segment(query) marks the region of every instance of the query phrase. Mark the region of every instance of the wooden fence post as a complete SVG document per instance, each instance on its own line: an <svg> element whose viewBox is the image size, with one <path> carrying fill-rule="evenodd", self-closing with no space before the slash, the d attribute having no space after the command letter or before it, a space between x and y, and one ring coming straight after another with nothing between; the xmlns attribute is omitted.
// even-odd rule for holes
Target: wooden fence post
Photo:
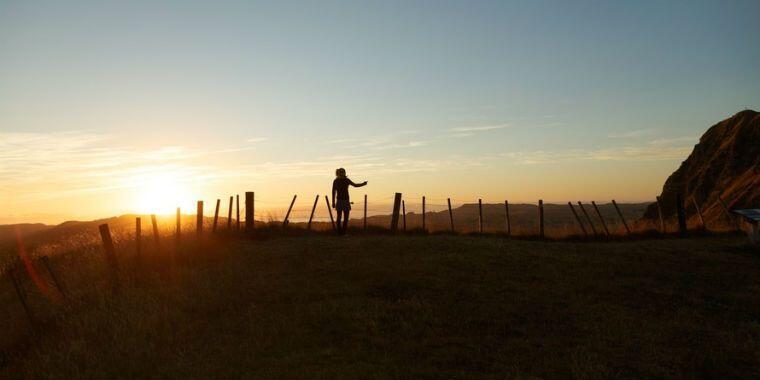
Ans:
<svg viewBox="0 0 760 380"><path fill-rule="evenodd" d="M577 204L578 204L586 219L591 229L594 236L594 237L598 236L597 231L594 225L590 216L583 205L581 201L578 201Z"/></svg>
<svg viewBox="0 0 760 380"><path fill-rule="evenodd" d="M214 217L212 227L212 233L216 233L217 231L218 218L219 214L220 204L220 199L217 199L216 202Z"/></svg>
<svg viewBox="0 0 760 380"><path fill-rule="evenodd" d="M450 223L451 231L453 234L455 232L453 215L450 198L447 198L448 210L450 219Z"/></svg>
<svg viewBox="0 0 760 380"><path fill-rule="evenodd" d="M307 230L311 230L311 228L313 217L314 216L316 207L319 199L319 195L316 195L310 215L307 225Z"/></svg>
<svg viewBox="0 0 760 380"><path fill-rule="evenodd" d="M329 199L327 195L325 195L325 199L330 219L333 229L333 231L337 231L335 223L332 212L332 209L330 204Z"/></svg>
<svg viewBox="0 0 760 380"><path fill-rule="evenodd" d="M739 222L729 210L728 206L726 204L720 195L717 197L722 208L727 216L729 220L735 227L737 231L741 230L741 227Z"/></svg>
<svg viewBox="0 0 760 380"><path fill-rule="evenodd" d="M538 208L539 230L539 237L540 239L544 239L544 215L543 200L539 199L538 204Z"/></svg>
<svg viewBox="0 0 760 380"><path fill-rule="evenodd" d="M568 202L568 205L572 212L572 213L576 220L583 233L585 238L588 238L588 233L579 216L575 210L571 202Z"/></svg>
<svg viewBox="0 0 760 380"><path fill-rule="evenodd" d="M700 221L702 228L706 230L707 228L700 208L697 202L695 197L692 197L692 201L695 208L697 212L698 217Z"/></svg>
<svg viewBox="0 0 760 380"><path fill-rule="evenodd" d="M294 196L289 207L283 222L283 227L287 227L290 214L295 201L296 201L297 195L294 195Z"/></svg>
<svg viewBox="0 0 760 380"><path fill-rule="evenodd" d="M181 211L180 207L176 207L176 243L179 244L181 237L180 239L181 233Z"/></svg>
<svg viewBox="0 0 760 380"><path fill-rule="evenodd" d="M135 248L136 256L139 258L141 255L141 219L140 217L136 217L135 222Z"/></svg>
<svg viewBox="0 0 760 380"><path fill-rule="evenodd" d="M109 279L113 291L118 291L119 287L119 269L112 238L108 224L100 224L99 229L105 253L107 265L108 265Z"/></svg>
<svg viewBox="0 0 760 380"><path fill-rule="evenodd" d="M402 199L402 215L403 231L406 232L407 230L406 217L405 204L405 200Z"/></svg>
<svg viewBox="0 0 760 380"><path fill-rule="evenodd" d="M156 216L157 215L153 214L151 216L151 220L154 238L155 243L157 247L160 247L160 240L157 222Z"/></svg>
<svg viewBox="0 0 760 380"><path fill-rule="evenodd" d="M508 236L511 236L511 226L509 209L509 205L508 200L505 200L505 213L506 231Z"/></svg>
<svg viewBox="0 0 760 380"><path fill-rule="evenodd" d="M233 200L233 196L230 196L229 198L228 215L227 226L227 230L231 230L232 226L231 224L232 222L232 218Z"/></svg>
<svg viewBox="0 0 760 380"><path fill-rule="evenodd" d="M367 196L365 193L364 197L364 201L363 218L363 229L366 233L367 227Z"/></svg>
<svg viewBox="0 0 760 380"><path fill-rule="evenodd" d="M657 208L661 231L662 234L665 234L667 232L662 209L661 201L661 197L657 195L656 200Z"/></svg>
<svg viewBox="0 0 760 380"><path fill-rule="evenodd" d="M615 200L613 198L612 203L618 214L626 230L628 236L632 233L624 217Z"/></svg>
<svg viewBox="0 0 760 380"><path fill-rule="evenodd" d="M240 216L239 198L239 194L237 194L235 195L236 201L236 229L239 231L241 227Z"/></svg>
<svg viewBox="0 0 760 380"><path fill-rule="evenodd" d="M482 199L478 199L479 215L479 233L482 234L483 232L483 223L482 204Z"/></svg>
<svg viewBox="0 0 760 380"><path fill-rule="evenodd" d="M395 193L394 198L394 202L393 207L391 224L390 228L393 233L397 231L400 210L402 198L402 193Z"/></svg>
<svg viewBox="0 0 760 380"><path fill-rule="evenodd" d="M426 225L426 197L424 196L422 196L422 228L423 232L427 232Z"/></svg>
<svg viewBox="0 0 760 380"><path fill-rule="evenodd" d="M676 195L676 205L677 213L679 228L679 236L684 237L688 234L688 230L686 222L686 216L683 203L682 194L678 193Z"/></svg>
<svg viewBox="0 0 760 380"><path fill-rule="evenodd" d="M610 233L606 223L600 211L595 202L596 201L591 201L592 204L597 214L604 229L606 236L609 237Z"/></svg>
<svg viewBox="0 0 760 380"><path fill-rule="evenodd" d="M12 266L8 271L8 276L12 283L16 293L22 306L24 310L33 332L36 330L36 323L30 308L27 302L25 293L24 292L19 281L16 277L14 271L15 271Z"/></svg>
<svg viewBox="0 0 760 380"><path fill-rule="evenodd" d="M254 192L245 192L245 231L250 234L254 228Z"/></svg>
<svg viewBox="0 0 760 380"><path fill-rule="evenodd" d="M115 251L110 231L108 224L102 224L99 226L99 230L107 260L111 263L117 265L117 263L115 255Z"/></svg>
<svg viewBox="0 0 760 380"><path fill-rule="evenodd" d="M49 256L42 256L41 259L42 262L49 274L52 280L54 285L57 289L63 299L67 299L67 296L62 285L54 271L49 261Z"/></svg>
<svg viewBox="0 0 760 380"><path fill-rule="evenodd" d="M198 200L197 203L196 225L196 234L199 238L202 235L203 231L203 200Z"/></svg>

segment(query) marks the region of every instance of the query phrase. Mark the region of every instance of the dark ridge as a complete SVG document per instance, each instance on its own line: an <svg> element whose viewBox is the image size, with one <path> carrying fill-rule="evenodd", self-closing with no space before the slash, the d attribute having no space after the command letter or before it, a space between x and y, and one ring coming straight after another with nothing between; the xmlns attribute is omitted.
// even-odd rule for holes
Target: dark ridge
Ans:
<svg viewBox="0 0 760 380"><path fill-rule="evenodd" d="M681 193L687 209L693 209L694 199L708 222L727 219L719 200L720 196L730 208L750 208L760 206L760 115L757 111L746 109L710 127L703 135L691 154L665 182L661 195L664 217L669 218L675 217L676 194ZM654 220L658 218L657 205L651 203L644 215L644 219ZM695 209L690 214L695 217Z"/></svg>

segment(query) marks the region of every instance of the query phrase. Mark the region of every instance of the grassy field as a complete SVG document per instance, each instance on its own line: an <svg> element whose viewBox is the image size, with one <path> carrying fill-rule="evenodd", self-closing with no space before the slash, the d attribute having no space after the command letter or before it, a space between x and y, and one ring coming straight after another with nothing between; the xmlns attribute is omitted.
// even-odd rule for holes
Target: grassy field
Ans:
<svg viewBox="0 0 760 380"><path fill-rule="evenodd" d="M0 318L11 325L0 333L0 378L291 378L296 379L351 378L760 378L760 256L736 236L608 242L546 242L470 236L338 236L319 235L243 240L189 242L176 253L158 252L148 247L143 260L136 260L128 244L119 244L123 279L121 293L114 297L105 282L104 262L98 245L59 255L52 260L71 300L50 300L28 283L29 300L39 324L33 335L8 280L0 288L3 310Z"/></svg>

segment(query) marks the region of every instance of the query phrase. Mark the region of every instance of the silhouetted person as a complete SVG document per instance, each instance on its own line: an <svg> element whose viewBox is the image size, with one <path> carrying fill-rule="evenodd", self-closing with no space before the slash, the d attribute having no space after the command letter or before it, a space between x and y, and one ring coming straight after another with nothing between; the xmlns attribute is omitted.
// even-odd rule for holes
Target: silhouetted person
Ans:
<svg viewBox="0 0 760 380"><path fill-rule="evenodd" d="M340 168L336 170L336 177L333 182L332 189L332 207L336 209L337 215L337 232L344 235L347 229L351 205L348 189L349 185L356 187L361 187L367 185L367 181L357 184L346 177L346 172L344 168Z"/></svg>

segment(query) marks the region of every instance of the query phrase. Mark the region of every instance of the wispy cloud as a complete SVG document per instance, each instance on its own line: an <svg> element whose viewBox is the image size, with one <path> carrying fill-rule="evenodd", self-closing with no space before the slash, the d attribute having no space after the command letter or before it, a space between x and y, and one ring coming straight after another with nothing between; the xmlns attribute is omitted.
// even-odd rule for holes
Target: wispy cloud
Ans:
<svg viewBox="0 0 760 380"><path fill-rule="evenodd" d="M426 141L410 141L405 143L395 143L384 145L376 146L372 149L379 150L398 149L415 148L424 146L429 143Z"/></svg>
<svg viewBox="0 0 760 380"><path fill-rule="evenodd" d="M461 127L451 128L450 131L460 133L468 133L488 131L501 129L508 128L511 124L500 124L496 125L479 126L465 127Z"/></svg>
<svg viewBox="0 0 760 380"><path fill-rule="evenodd" d="M355 141L355 139L348 138L344 138L342 139L337 139L325 141L321 142L322 145L330 145L343 144L350 143Z"/></svg>
<svg viewBox="0 0 760 380"><path fill-rule="evenodd" d="M447 136L457 138L470 137L483 132L499 130L509 128L546 128L559 127L565 125L565 123L560 121L529 122L519 121L517 120L529 120L526 118L515 118L510 120L515 121L514 122L490 125L476 126L449 128L450 134ZM554 114L541 117L541 119L552 119L556 117Z"/></svg>
<svg viewBox="0 0 760 380"><path fill-rule="evenodd" d="M378 138L366 143L365 153L353 155L336 155L310 160L253 163L246 160L225 160L223 165L215 165L212 161L220 159L219 155L251 150L251 145L203 148L182 146L171 146L143 149L120 145L116 137L75 132L59 133L0 133L0 197L18 202L34 201L141 188L157 178L170 177L178 186L187 187L209 186L235 180L264 180L330 175L336 167L345 166L348 161L353 172L367 174L440 170L449 167L453 162L396 158L390 159L380 153L385 150L414 148L426 145L428 141L415 141L399 142L389 138Z"/></svg>
<svg viewBox="0 0 760 380"><path fill-rule="evenodd" d="M608 138L619 139L636 138L646 136L650 136L656 133L658 131L655 129L640 129L634 130L624 132L616 133L612 133L608 135Z"/></svg>
<svg viewBox="0 0 760 380"><path fill-rule="evenodd" d="M378 151L396 149L402 149L422 147L429 144L431 141L423 140L402 141L395 135L404 135L417 133L417 131L404 131L394 134L382 136L377 136L361 142L354 144L355 147L365 148Z"/></svg>
<svg viewBox="0 0 760 380"><path fill-rule="evenodd" d="M692 150L688 147L660 147L651 146L631 147L624 147L597 149L590 150L578 149L554 151L545 151L541 150L505 153L504 156L511 159L515 164L523 165L549 164L554 163L578 161L646 161L679 160L685 159Z"/></svg>
<svg viewBox="0 0 760 380"><path fill-rule="evenodd" d="M666 138L662 138L651 141L650 140L650 144L655 146L678 145L695 145L699 140L699 136L681 136L683 137Z"/></svg>
<svg viewBox="0 0 760 380"><path fill-rule="evenodd" d="M221 175L219 170L212 170L209 164L197 161L200 157L217 155L251 149L250 147L230 147L218 149L191 148L180 146L168 146L150 149L140 149L119 145L117 140L111 136L77 132L58 133L0 133L0 196L20 201L92 193L105 190L135 187L139 179L151 174L169 173L183 181L204 181Z"/></svg>
<svg viewBox="0 0 760 380"><path fill-rule="evenodd" d="M501 155L512 159L515 164L523 165L544 164L574 161L641 161L684 160L692 151L694 141L698 138L691 136L683 136L685 137L667 138L653 140L641 145L592 149L570 149L551 151L537 150L506 153Z"/></svg>
<svg viewBox="0 0 760 380"><path fill-rule="evenodd" d="M255 138L250 138L246 140L249 143L258 143L262 142L267 141L270 139L266 137L253 137Z"/></svg>
<svg viewBox="0 0 760 380"><path fill-rule="evenodd" d="M356 143L355 145L361 147L374 147L382 145L386 145L392 142L392 138L388 136L382 136L380 137L376 137L370 138L364 141Z"/></svg>

